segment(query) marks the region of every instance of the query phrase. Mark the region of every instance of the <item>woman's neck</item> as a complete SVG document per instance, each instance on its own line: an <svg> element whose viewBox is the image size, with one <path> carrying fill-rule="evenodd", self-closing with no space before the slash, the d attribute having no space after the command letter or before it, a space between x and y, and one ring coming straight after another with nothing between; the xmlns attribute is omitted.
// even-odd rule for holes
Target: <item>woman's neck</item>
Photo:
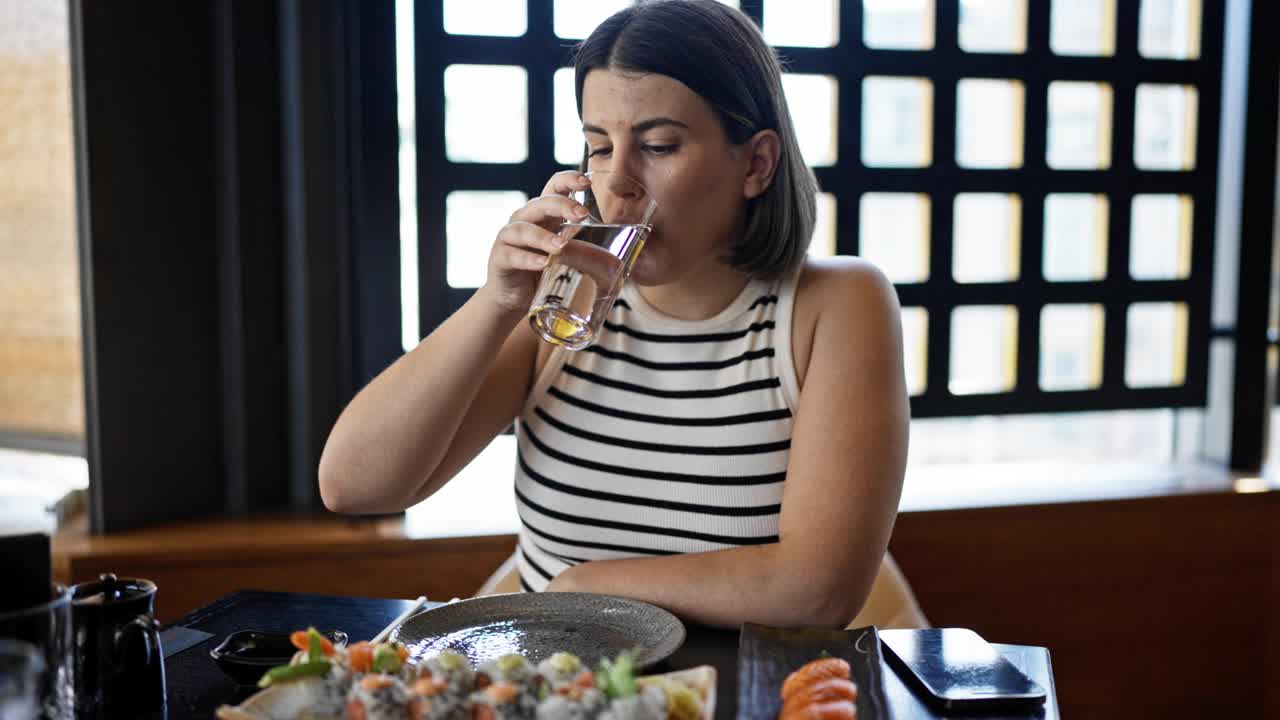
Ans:
<svg viewBox="0 0 1280 720"><path fill-rule="evenodd" d="M683 274L679 279L664 285L637 287L640 296L653 308L664 315L681 320L704 320L716 316L733 302L750 280L749 275L724 263L717 258L710 258L708 262Z"/></svg>

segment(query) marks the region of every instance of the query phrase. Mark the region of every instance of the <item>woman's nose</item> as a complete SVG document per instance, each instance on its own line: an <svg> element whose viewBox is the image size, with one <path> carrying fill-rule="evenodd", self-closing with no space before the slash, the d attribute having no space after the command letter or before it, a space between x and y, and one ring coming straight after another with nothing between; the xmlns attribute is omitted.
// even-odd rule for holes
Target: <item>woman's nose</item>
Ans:
<svg viewBox="0 0 1280 720"><path fill-rule="evenodd" d="M629 186L626 180L638 180L642 169L641 164L643 159L639 151L629 143L625 144L619 143L615 148L608 170L611 172L610 185L605 189L619 197L632 197L635 193L634 188Z"/></svg>
<svg viewBox="0 0 1280 720"><path fill-rule="evenodd" d="M640 190L637 186L635 180L626 172L615 168L613 171L607 174L605 190L612 196L623 199L636 199L640 194Z"/></svg>

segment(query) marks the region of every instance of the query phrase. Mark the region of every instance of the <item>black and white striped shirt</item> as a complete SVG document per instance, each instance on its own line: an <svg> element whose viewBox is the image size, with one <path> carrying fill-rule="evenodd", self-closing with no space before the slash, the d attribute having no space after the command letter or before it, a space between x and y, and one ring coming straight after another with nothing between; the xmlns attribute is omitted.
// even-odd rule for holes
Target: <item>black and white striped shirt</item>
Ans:
<svg viewBox="0 0 1280 720"><path fill-rule="evenodd" d="M725 310L708 320L684 321L660 314L629 285L613 308L598 343L581 352L554 350L516 424L518 446L515 491L520 520L518 566L524 590L541 590L564 568L583 561L696 552L775 542L798 390L791 352L791 322L796 273L774 283L752 280Z"/></svg>

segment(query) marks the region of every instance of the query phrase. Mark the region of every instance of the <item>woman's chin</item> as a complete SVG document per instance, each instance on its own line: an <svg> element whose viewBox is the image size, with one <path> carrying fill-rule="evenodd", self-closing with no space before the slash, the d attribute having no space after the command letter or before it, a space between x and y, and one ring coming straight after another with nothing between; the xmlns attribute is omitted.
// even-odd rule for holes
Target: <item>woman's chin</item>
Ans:
<svg viewBox="0 0 1280 720"><path fill-rule="evenodd" d="M661 262L660 251L651 253L647 249L640 254L632 268L629 279L634 285L649 286L663 284L664 268L664 263Z"/></svg>

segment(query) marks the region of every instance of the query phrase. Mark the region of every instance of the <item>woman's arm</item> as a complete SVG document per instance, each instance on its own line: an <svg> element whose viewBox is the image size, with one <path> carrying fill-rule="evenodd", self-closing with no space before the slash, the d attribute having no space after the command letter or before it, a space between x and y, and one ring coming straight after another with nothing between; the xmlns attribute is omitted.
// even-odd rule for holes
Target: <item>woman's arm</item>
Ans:
<svg viewBox="0 0 1280 720"><path fill-rule="evenodd" d="M840 260L806 273L799 292L809 293L819 306L793 434L781 512L779 543L676 556L591 562L568 569L551 583L549 590L586 590L647 600L700 623L734 627L745 621L784 626L844 626L856 615L869 593L891 535L902 486L908 441L909 408L903 372L899 307L893 287L874 266L859 260Z"/></svg>
<svg viewBox="0 0 1280 720"><path fill-rule="evenodd" d="M548 257L566 244L554 231L566 220L583 218L587 210L566 196L571 190L585 186L586 180L577 172L561 172L550 178L541 195L517 210L498 234L489 257L487 281L465 305L423 341L364 387L341 413L326 442L318 470L321 497L328 509L345 513L398 512L436 492L515 418L529 392L538 355L538 340L523 320Z"/></svg>
<svg viewBox="0 0 1280 720"><path fill-rule="evenodd" d="M327 440L320 463L319 478L322 500L331 511L346 513L398 512L435 492L512 421L529 389L537 339L522 321L524 313L502 310L482 288L437 330L375 378L344 409Z"/></svg>

